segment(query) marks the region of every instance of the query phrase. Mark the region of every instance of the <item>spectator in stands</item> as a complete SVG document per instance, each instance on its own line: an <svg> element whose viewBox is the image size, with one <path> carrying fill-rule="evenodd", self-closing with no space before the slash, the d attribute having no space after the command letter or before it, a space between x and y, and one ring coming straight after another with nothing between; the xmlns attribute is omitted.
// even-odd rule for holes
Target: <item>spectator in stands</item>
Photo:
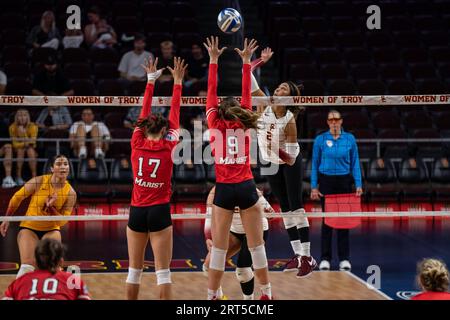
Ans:
<svg viewBox="0 0 450 320"><path fill-rule="evenodd" d="M134 50L128 52L123 55L118 68L121 78L127 82L130 81L147 81L147 77L145 72L142 67L149 59L153 60L154 56L149 52L145 51L146 41L145 36L139 33L134 36Z"/></svg>
<svg viewBox="0 0 450 320"><path fill-rule="evenodd" d="M26 42L28 46L32 47L34 49L41 47L48 47L52 48L56 50L58 49L61 37L58 29L56 26L54 13L51 11L45 11L42 15L41 19L40 24L33 27L28 35Z"/></svg>
<svg viewBox="0 0 450 320"><path fill-rule="evenodd" d="M88 19L90 24L86 25L84 31L84 37L87 44L89 46L97 48L112 48L117 42L117 36L114 30L101 15L99 8L94 6L88 12Z"/></svg>
<svg viewBox="0 0 450 320"><path fill-rule="evenodd" d="M71 146L74 150L74 154L80 158L86 158L88 155L88 150L86 146L86 139L93 139L89 149L89 154L94 156L96 158L103 158L108 148L108 143L111 138L110 131L103 122L94 121L94 114L91 108L85 108L82 112L82 121L77 121L71 126L70 131Z"/></svg>
<svg viewBox="0 0 450 320"><path fill-rule="evenodd" d="M72 119L70 115L69 110L64 106L49 106L41 111L36 121L37 126L44 131L53 130L64 130L68 129L72 124Z"/></svg>
<svg viewBox="0 0 450 320"><path fill-rule="evenodd" d="M64 49L69 48L79 48L82 44L84 40L84 36L82 30L80 29L66 29L65 31L65 35L62 41Z"/></svg>
<svg viewBox="0 0 450 320"><path fill-rule="evenodd" d="M5 177L2 182L2 188L11 188L16 186L16 184L12 177L12 157L13 151L10 141L0 141L0 157L3 157L3 166L5 170ZM0 137L5 138L9 136L8 127L6 119L2 118L4 119L0 119Z"/></svg>
<svg viewBox="0 0 450 320"><path fill-rule="evenodd" d="M19 109L15 115L14 121L9 128L9 134L12 140L12 145L17 157L16 176L16 181L17 185L21 186L25 183L22 177L22 170L25 154L27 155L31 174L33 178L37 176L37 167L36 160L37 156L36 147L36 140L38 132L38 128L36 124L31 121L29 112L25 109Z"/></svg>
<svg viewBox="0 0 450 320"><path fill-rule="evenodd" d="M423 292L416 295L411 298L413 300L450 300L449 285L449 273L445 263L439 260L435 259L424 259L418 264L417 269L417 280L418 284Z"/></svg>
<svg viewBox="0 0 450 320"><path fill-rule="evenodd" d="M356 193L359 197L362 193L362 182L358 151L355 138L352 134L345 132L342 128L343 121L340 113L335 110L331 110L328 114L327 120L330 130L316 137L314 143L313 150L311 176L311 200L321 200L323 212L325 209L325 202L324 195L333 194L343 194L352 192L352 185L354 180L356 188ZM341 271L348 271L352 268L349 259L350 250L349 243L349 229L337 229L338 243L338 253L340 261L339 267ZM320 270L329 270L332 253L332 236L333 228L323 222L322 227L322 260L319 266Z"/></svg>
<svg viewBox="0 0 450 320"><path fill-rule="evenodd" d="M0 95L4 95L6 90L7 80L7 76L1 69L0 72Z"/></svg>
<svg viewBox="0 0 450 320"><path fill-rule="evenodd" d="M158 65L157 67L158 69L165 68L162 75L158 78L157 82L165 82L172 81L172 76L167 66L174 67L173 63L175 51L173 42L169 40L167 40L160 43L161 57L159 57Z"/></svg>
<svg viewBox="0 0 450 320"><path fill-rule="evenodd" d="M134 130L134 123L137 121L140 114L141 108L141 106L134 106L129 109L127 114L123 122L125 128L130 128L128 129Z"/></svg>
<svg viewBox="0 0 450 320"><path fill-rule="evenodd" d="M202 47L200 43L194 43L191 48L191 55L187 60L187 64L189 65L185 79L184 85L188 87L195 83L199 81L206 81L207 77L208 70L209 60L205 55Z"/></svg>
<svg viewBox="0 0 450 320"><path fill-rule="evenodd" d="M74 94L74 92L71 88L68 80L63 73L58 67L56 59L53 55L49 55L47 59L44 64L44 69L40 72L34 77L32 94L41 96L46 95L58 95L69 96Z"/></svg>

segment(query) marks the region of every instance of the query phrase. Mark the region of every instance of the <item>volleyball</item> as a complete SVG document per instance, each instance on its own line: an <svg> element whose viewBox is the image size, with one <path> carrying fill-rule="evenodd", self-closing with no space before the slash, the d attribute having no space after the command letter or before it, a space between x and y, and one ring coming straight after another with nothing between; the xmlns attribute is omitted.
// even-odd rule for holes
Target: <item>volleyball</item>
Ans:
<svg viewBox="0 0 450 320"><path fill-rule="evenodd" d="M224 32L224 33L231 34L239 30L242 24L242 18L239 12L236 10L232 8L226 8L221 11L218 16L217 22L220 29L220 30Z"/></svg>

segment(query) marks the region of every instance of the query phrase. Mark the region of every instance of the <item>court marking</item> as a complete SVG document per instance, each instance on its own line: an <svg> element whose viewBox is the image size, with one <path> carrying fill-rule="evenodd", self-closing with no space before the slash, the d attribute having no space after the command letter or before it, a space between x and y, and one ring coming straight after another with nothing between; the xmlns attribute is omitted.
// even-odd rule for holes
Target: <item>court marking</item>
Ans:
<svg viewBox="0 0 450 320"><path fill-rule="evenodd" d="M353 273L349 271L348 270L347 274L359 282L364 284L365 285L366 285L369 290L373 290L388 300L394 300L394 299L390 297L379 289L378 289L374 287L369 287L369 286L366 281L365 281ZM340 271L333 271L336 272L342 272Z"/></svg>

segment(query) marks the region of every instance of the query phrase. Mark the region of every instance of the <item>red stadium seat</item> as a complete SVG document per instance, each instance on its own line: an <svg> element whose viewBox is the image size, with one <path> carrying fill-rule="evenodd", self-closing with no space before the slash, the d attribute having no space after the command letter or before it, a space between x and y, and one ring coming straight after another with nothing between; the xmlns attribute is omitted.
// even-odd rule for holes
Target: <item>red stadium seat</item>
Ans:
<svg viewBox="0 0 450 320"><path fill-rule="evenodd" d="M20 78L16 78L8 79L8 81L6 89L6 95L31 95L32 91L32 86L30 80L27 78Z"/></svg>
<svg viewBox="0 0 450 320"><path fill-rule="evenodd" d="M66 63L64 67L64 72L65 76L69 79L90 79L92 75L91 66L87 63Z"/></svg>
<svg viewBox="0 0 450 320"><path fill-rule="evenodd" d="M123 96L125 95L125 91L121 83L116 79L104 79L100 81L99 80L98 87L99 95L102 96Z"/></svg>
<svg viewBox="0 0 450 320"><path fill-rule="evenodd" d="M335 80L330 83L329 88L329 94L332 95L353 95L356 93L356 89L353 82L348 80Z"/></svg>
<svg viewBox="0 0 450 320"><path fill-rule="evenodd" d="M333 79L347 79L348 75L346 67L344 64L331 64L327 65L323 65L320 72L321 76L324 80Z"/></svg>
<svg viewBox="0 0 450 320"><path fill-rule="evenodd" d="M352 65L351 68L351 73L354 79L358 80L373 79L377 79L379 78L378 69L375 65L371 64L360 64L356 65Z"/></svg>
<svg viewBox="0 0 450 320"><path fill-rule="evenodd" d="M78 79L76 80L71 80L70 83L75 93L75 95L82 95L80 96L89 95L95 95L95 88L94 84L92 80L82 79Z"/></svg>
<svg viewBox="0 0 450 320"><path fill-rule="evenodd" d="M388 90L389 94L396 95L404 95L415 94L416 92L415 85L411 81L405 80L393 80L388 82Z"/></svg>
<svg viewBox="0 0 450 320"><path fill-rule="evenodd" d="M29 78L31 74L30 68L26 62L9 62L5 64L4 69L5 72L8 77L11 78L17 77L22 78Z"/></svg>

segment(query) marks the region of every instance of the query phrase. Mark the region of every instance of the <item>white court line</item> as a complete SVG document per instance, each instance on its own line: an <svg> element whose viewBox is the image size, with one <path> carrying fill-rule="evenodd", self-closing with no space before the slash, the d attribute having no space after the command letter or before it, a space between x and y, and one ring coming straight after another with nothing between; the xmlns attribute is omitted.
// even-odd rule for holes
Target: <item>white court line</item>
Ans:
<svg viewBox="0 0 450 320"><path fill-rule="evenodd" d="M393 300L393 299L384 293L380 290L374 287L370 288L368 288L368 284L362 279L351 272L347 271L334 271L337 272L344 272L348 274L348 275L356 280L361 283L365 285L369 290L373 290L375 291L382 296L388 300Z"/></svg>

